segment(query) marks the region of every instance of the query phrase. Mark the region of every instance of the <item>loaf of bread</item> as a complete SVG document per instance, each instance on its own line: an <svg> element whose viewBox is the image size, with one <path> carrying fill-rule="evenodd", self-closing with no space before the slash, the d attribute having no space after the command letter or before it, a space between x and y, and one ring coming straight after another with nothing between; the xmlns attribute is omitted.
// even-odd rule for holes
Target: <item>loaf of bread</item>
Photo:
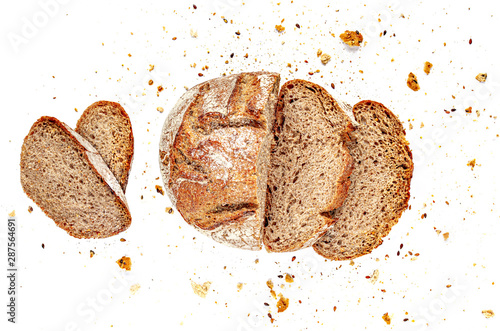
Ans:
<svg viewBox="0 0 500 331"><path fill-rule="evenodd" d="M215 240L230 246L258 251L261 247L261 231L264 218L269 159L269 148L272 137L271 132L279 87L279 74L262 72L236 74L207 81L188 90L180 99L167 117L161 135L159 151L161 174L169 197L186 222Z"/></svg>
<svg viewBox="0 0 500 331"><path fill-rule="evenodd" d="M282 86L276 111L276 122L273 132L274 138L272 143L268 184L266 213L263 234L263 241L267 250L277 252L293 251L313 245L326 231L334 221L332 211L341 206L347 194L350 182L349 177L352 171L353 162L346 145L349 140L348 133L353 130L353 125L334 99L319 85L302 80L291 80Z"/></svg>
<svg viewBox="0 0 500 331"><path fill-rule="evenodd" d="M348 145L350 153L354 160L354 169L350 178L351 182L347 197L342 206L334 211L333 216L336 221L324 236L318 240L314 246L315 251L324 257L335 260L341 260L352 259L369 253L382 243L382 238L388 234L392 226L397 223L403 211L407 208L410 195L409 191L413 170L412 154L405 136L404 128L396 116L382 104L372 101L362 101L355 105L352 110L354 117L359 124L351 134L352 141Z"/></svg>
<svg viewBox="0 0 500 331"><path fill-rule="evenodd" d="M128 115L120 104L114 102L104 101L99 101L94 103L85 110L78 121L75 131L82 136L94 146L119 182L124 193L127 185L133 157L134 149L134 140L131 122Z"/></svg>
<svg viewBox="0 0 500 331"><path fill-rule="evenodd" d="M65 124L52 117L42 117L34 123L25 139L22 147L20 165L20 177L22 186L26 194L60 227L76 238L106 238L126 230L131 225L131 217L122 188L97 151L91 144Z"/></svg>

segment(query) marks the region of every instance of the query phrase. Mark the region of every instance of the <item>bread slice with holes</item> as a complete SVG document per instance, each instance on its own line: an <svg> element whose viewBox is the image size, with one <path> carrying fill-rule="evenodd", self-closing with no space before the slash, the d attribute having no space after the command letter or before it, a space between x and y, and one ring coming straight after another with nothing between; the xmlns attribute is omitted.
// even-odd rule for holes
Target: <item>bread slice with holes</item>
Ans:
<svg viewBox="0 0 500 331"><path fill-rule="evenodd" d="M382 243L382 238L388 234L392 226L396 224L401 216L403 211L407 208L410 195L409 191L413 170L412 154L405 136L404 128L396 116L382 104L372 101L361 101L353 107L352 111L355 119L359 124L350 135L352 140L348 145L350 153L354 160L354 169L350 178L351 182L347 197L342 206L334 211L333 216L336 221L326 234L315 243L314 250L319 254L329 259L338 260L352 259L369 253Z"/></svg>
<svg viewBox="0 0 500 331"><path fill-rule="evenodd" d="M94 146L119 182L124 192L126 190L134 152L134 140L130 118L122 106L118 103L107 101L99 101L94 103L85 110L78 121L75 131L81 135Z"/></svg>
<svg viewBox="0 0 500 331"><path fill-rule="evenodd" d="M52 117L41 117L31 128L22 145L20 164L20 178L23 189L28 196L60 227L76 238L104 238L112 236L125 230L131 225L131 217L124 194L119 183L109 169L96 149L86 140L64 123Z"/></svg>
<svg viewBox="0 0 500 331"><path fill-rule="evenodd" d="M234 247L252 250L261 250L261 231L264 218L269 148L272 137L271 132L279 87L279 74L264 72L250 72L237 74L210 80L193 87L182 96L167 117L161 135L159 150L160 166L163 180L169 197L187 223L219 242Z"/></svg>
<svg viewBox="0 0 500 331"><path fill-rule="evenodd" d="M278 100L270 157L270 166L267 191L266 214L263 231L263 243L268 251L279 252L292 251L311 246L321 237L334 221L332 212L341 206L346 196L350 184L349 177L352 171L353 162L346 145L349 140L349 134L354 128L351 122L339 105L328 92L318 85L304 80L292 80L282 86Z"/></svg>

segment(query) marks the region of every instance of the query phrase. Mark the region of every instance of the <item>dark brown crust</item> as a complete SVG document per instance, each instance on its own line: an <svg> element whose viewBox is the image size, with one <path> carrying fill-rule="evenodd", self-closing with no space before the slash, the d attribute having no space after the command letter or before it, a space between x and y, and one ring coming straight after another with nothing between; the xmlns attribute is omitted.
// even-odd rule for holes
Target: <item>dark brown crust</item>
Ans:
<svg viewBox="0 0 500 331"><path fill-rule="evenodd" d="M313 245L314 250L320 255L328 259L340 261L352 259L371 253L372 251L383 243L382 238L388 235L392 227L397 224L403 212L407 209L410 197L410 186L414 168L413 162L411 162L411 166L406 172L410 174L406 179L407 183L404 185L407 189L402 195L403 199L402 208L399 208L395 214L394 218L386 221L384 226L379 229L376 229L375 232L379 230L379 238L374 245L368 247L363 251L358 254L348 255L343 256L339 259L337 254L329 255L324 251L319 249L317 244ZM365 106L372 106L382 110L391 118L403 135L403 141L400 142L404 147L411 161L413 159L409 144L404 137L406 133L399 119L387 108L381 103L369 100L365 100L360 102L353 107L353 112L354 116L358 121L357 110Z"/></svg>
<svg viewBox="0 0 500 331"><path fill-rule="evenodd" d="M61 226L60 222L55 222L57 226L63 229L70 235L78 239L107 238L122 232L126 230L131 224L131 215L125 203L118 197L113 189L97 170L94 165L87 156L87 149L83 146L80 143L66 128L57 118L48 116L41 116L32 126L28 134L24 139L21 153L20 172L22 172L24 168L23 163L24 144L27 140L29 136L33 134L33 129L40 123L47 121L54 123L64 131L82 153L93 170L102 180L112 192L117 203L123 206L123 208L126 212L127 216L127 220L118 231L113 232L105 236L100 235L92 236L80 236L74 233L71 227ZM24 186L22 186L26 195L37 204L44 213L50 218L50 216L46 210L36 201L35 201L26 190Z"/></svg>
<svg viewBox="0 0 500 331"><path fill-rule="evenodd" d="M132 164L134 152L134 139L132 127L130 119L127 113L124 109L119 103L108 101L98 101L89 106L82 114L78 121L76 126L75 131L83 136L81 132L81 125L90 117L92 112L96 109L109 106L119 110L123 117L128 123L130 130L129 140L130 144L127 149L127 151L122 153L126 159L124 169L124 174L121 178L117 178L121 185L124 192L125 192L127 186ZM109 163L107 167L110 167Z"/></svg>
<svg viewBox="0 0 500 331"><path fill-rule="evenodd" d="M315 237L319 238L327 232L329 226L335 223L336 219L331 216L331 211L341 206L346 197L351 183L349 177L354 169L353 160L348 151L347 144L350 140L349 133L356 129L346 116L345 131L341 133L342 144L346 153L346 161L342 172L342 176L338 179L336 189L335 197L327 207L325 211L321 212L319 216L324 218L325 228L321 232L317 233ZM322 87L314 83L300 79L297 79L285 82L280 91L276 111L276 119L273 130L273 135L278 136L281 131L281 127L283 123L283 110L284 106L283 101L286 90L296 85L300 84L313 89L320 94L324 98L329 100L334 106L338 112L343 113L341 108L333 97ZM314 238L314 237L292 246L288 246L279 252L293 251L301 248L310 240ZM275 251L264 240L263 243L268 251ZM266 202L266 216L270 207L270 201L267 197ZM322 103L324 102L319 98Z"/></svg>

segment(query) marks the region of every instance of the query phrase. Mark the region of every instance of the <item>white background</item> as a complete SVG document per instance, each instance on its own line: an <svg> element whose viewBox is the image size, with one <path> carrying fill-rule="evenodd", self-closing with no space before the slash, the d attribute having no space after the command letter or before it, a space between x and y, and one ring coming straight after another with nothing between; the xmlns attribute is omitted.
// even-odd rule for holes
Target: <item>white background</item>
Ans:
<svg viewBox="0 0 500 331"><path fill-rule="evenodd" d="M4 1L0 15L1 172L0 201L1 216L0 237L2 267L6 262L6 215L15 209L18 225L18 325L6 323L7 280L3 275L0 282L1 330L18 330L262 330L278 327L288 330L402 330L499 330L500 324L498 249L500 213L498 205L500 135L500 83L498 35L500 14L493 1L402 1L368 1L356 4L351 1L245 1L227 0L194 2L176 1ZM213 242L186 225L177 212L170 216L165 211L171 202L156 192L155 185L162 185L158 162L158 145L161 128L169 110L186 88L218 75L256 70L279 71L282 82L294 78L308 79L327 88L333 95L353 104L365 98L380 101L397 114L405 126L415 162L410 207L381 246L368 256L345 262L324 261L310 249L284 254L235 250ZM84 109L97 100L119 101L131 117L135 138L135 158L126 194L134 222L127 232L105 240L76 240L54 225L23 192L19 180L19 156L22 142L32 124L43 115L54 116L74 127ZM359 49L349 49L338 37L345 29L360 30L367 43ZM280 314L265 282L270 278L275 284L275 291L290 299L290 307ZM205 299L194 294L190 282L213 282ZM415 73L422 89L415 93L405 85L408 73ZM130 256L133 264L130 273L119 269L115 261L124 255ZM316 56L318 48L333 57L325 67ZM367 278L377 268L381 276L374 285ZM425 60L435 64L428 76L422 71ZM485 84L475 80L476 74L485 72L489 75ZM491 309L498 315L487 320L480 311ZM289 284L277 275L292 274L296 282ZM386 311L393 319L389 326L381 318ZM131 295L129 287L140 283L140 291ZM472 170L466 163L475 158L478 165ZM286 28L280 35L274 28L278 23ZM447 242L436 230L451 234ZM421 254L414 261L407 251ZM467 115L464 110L471 105L474 113ZM157 97L157 86L165 87ZM276 319L272 325L268 312ZM191 38L191 29L199 35ZM90 259L89 250L97 254Z"/></svg>

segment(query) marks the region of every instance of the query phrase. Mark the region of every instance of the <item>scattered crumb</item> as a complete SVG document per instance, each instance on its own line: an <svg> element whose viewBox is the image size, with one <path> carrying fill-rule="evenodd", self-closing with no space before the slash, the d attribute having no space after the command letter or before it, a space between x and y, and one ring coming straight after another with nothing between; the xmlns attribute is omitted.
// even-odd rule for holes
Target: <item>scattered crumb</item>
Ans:
<svg viewBox="0 0 500 331"><path fill-rule="evenodd" d="M408 76L407 82L407 86L414 91L418 91L420 88L416 77L411 71Z"/></svg>
<svg viewBox="0 0 500 331"><path fill-rule="evenodd" d="M173 214L173 209L174 208L168 207L164 210L169 214Z"/></svg>
<svg viewBox="0 0 500 331"><path fill-rule="evenodd" d="M31 213L33 212L33 207L31 206L28 207L28 212Z"/></svg>
<svg viewBox="0 0 500 331"><path fill-rule="evenodd" d="M485 73L481 73L479 74L475 77L477 81L481 82L485 82L487 78L487 74Z"/></svg>
<svg viewBox="0 0 500 331"><path fill-rule="evenodd" d="M277 303L278 313L284 312L288 307L289 305L289 300L288 298L284 298L281 294L279 296L280 298Z"/></svg>
<svg viewBox="0 0 500 331"><path fill-rule="evenodd" d="M349 264L351 266L355 265L355 263L352 259Z"/></svg>
<svg viewBox="0 0 500 331"><path fill-rule="evenodd" d="M43 242L41 246L43 250L45 247L44 243Z"/></svg>
<svg viewBox="0 0 500 331"><path fill-rule="evenodd" d="M15 210L12 211L12 212L7 215L10 217L15 217Z"/></svg>
<svg viewBox="0 0 500 331"><path fill-rule="evenodd" d="M191 37L196 38L198 37L198 34L196 30L195 32L192 28L190 31L190 33Z"/></svg>
<svg viewBox="0 0 500 331"><path fill-rule="evenodd" d="M445 241L447 241L449 237L449 232L445 232L444 234L443 232L443 237Z"/></svg>
<svg viewBox="0 0 500 331"><path fill-rule="evenodd" d="M433 66L433 64L427 61L426 61L424 65L424 71L427 75L431 72L430 71Z"/></svg>
<svg viewBox="0 0 500 331"><path fill-rule="evenodd" d="M289 274L287 274L289 273L285 274L285 281L288 283L293 283L294 281L293 277Z"/></svg>
<svg viewBox="0 0 500 331"><path fill-rule="evenodd" d="M153 80L149 80L148 85L150 85L150 86L154 84L154 81Z"/></svg>
<svg viewBox="0 0 500 331"><path fill-rule="evenodd" d="M243 283L239 283L238 282L237 287L238 293L243 287Z"/></svg>
<svg viewBox="0 0 500 331"><path fill-rule="evenodd" d="M147 69L151 72L153 69L154 71L155 66L150 64L149 67L151 68Z"/></svg>
<svg viewBox="0 0 500 331"><path fill-rule="evenodd" d="M274 284L273 283L271 279L269 279L266 283L266 284L270 290L270 292L273 298L276 299L276 294L274 290L273 289Z"/></svg>
<svg viewBox="0 0 500 331"><path fill-rule="evenodd" d="M482 313L485 317L486 318L491 318L495 316L495 315L493 311L494 310L483 310Z"/></svg>
<svg viewBox="0 0 500 331"><path fill-rule="evenodd" d="M319 49L317 51L317 57L320 57L322 55L322 51L323 50Z"/></svg>
<svg viewBox="0 0 500 331"><path fill-rule="evenodd" d="M476 165L476 159L472 159L474 160L470 160L467 164L467 166L470 166L472 171Z"/></svg>
<svg viewBox="0 0 500 331"><path fill-rule="evenodd" d="M163 188L159 185L155 185L156 190L159 194L164 195L164 193Z"/></svg>
<svg viewBox="0 0 500 331"><path fill-rule="evenodd" d="M443 231L437 229L435 230L438 235Z"/></svg>
<svg viewBox="0 0 500 331"><path fill-rule="evenodd" d="M363 42L363 38L362 34L358 31L349 31L347 30L339 36L341 38L343 42L352 47L353 46L360 46L360 43Z"/></svg>
<svg viewBox="0 0 500 331"><path fill-rule="evenodd" d="M281 25L276 25L275 28L278 32L278 33L282 33L285 29L286 28Z"/></svg>
<svg viewBox="0 0 500 331"><path fill-rule="evenodd" d="M382 317L383 321L384 320L389 326L391 322L391 319L388 314L387 311Z"/></svg>
<svg viewBox="0 0 500 331"><path fill-rule="evenodd" d="M136 293L137 293L137 292L140 288L141 287L140 284L136 283L138 284L135 284L131 285L130 290L130 294L133 295Z"/></svg>
<svg viewBox="0 0 500 331"><path fill-rule="evenodd" d="M191 280L191 285L194 293L199 296L203 298L205 298L209 290L211 284L212 283L208 281L204 283L203 284L203 285L198 284L192 281Z"/></svg>
<svg viewBox="0 0 500 331"><path fill-rule="evenodd" d="M161 113L163 113L164 109L165 108L159 107L157 107L157 111Z"/></svg>
<svg viewBox="0 0 500 331"><path fill-rule="evenodd" d="M253 262L256 264L260 263L259 262L259 259L257 259Z"/></svg>
<svg viewBox="0 0 500 331"><path fill-rule="evenodd" d="M120 268L129 271L131 270L131 265L132 265L130 257L123 256L122 258L116 261Z"/></svg>
<svg viewBox="0 0 500 331"><path fill-rule="evenodd" d="M331 60L331 56L329 54L323 53L320 58L321 61L323 65L325 65Z"/></svg>
<svg viewBox="0 0 500 331"><path fill-rule="evenodd" d="M122 238L121 237L120 242L124 242L127 240L124 238Z"/></svg>
<svg viewBox="0 0 500 331"><path fill-rule="evenodd" d="M92 250L90 250L90 258L94 258L93 257L95 254L96 253Z"/></svg>
<svg viewBox="0 0 500 331"><path fill-rule="evenodd" d="M270 318L270 322L273 323L274 323L275 319L273 318L271 313L268 313L268 317Z"/></svg>
<svg viewBox="0 0 500 331"><path fill-rule="evenodd" d="M471 113L472 111L472 107L469 107L465 109L466 114L467 113Z"/></svg>
<svg viewBox="0 0 500 331"><path fill-rule="evenodd" d="M371 275L370 282L371 284L375 284L377 281L379 277L379 270L377 269L376 268L373 272L372 277Z"/></svg>
<svg viewBox="0 0 500 331"><path fill-rule="evenodd" d="M422 121L420 127L421 128L425 127L424 126L424 123Z"/></svg>

